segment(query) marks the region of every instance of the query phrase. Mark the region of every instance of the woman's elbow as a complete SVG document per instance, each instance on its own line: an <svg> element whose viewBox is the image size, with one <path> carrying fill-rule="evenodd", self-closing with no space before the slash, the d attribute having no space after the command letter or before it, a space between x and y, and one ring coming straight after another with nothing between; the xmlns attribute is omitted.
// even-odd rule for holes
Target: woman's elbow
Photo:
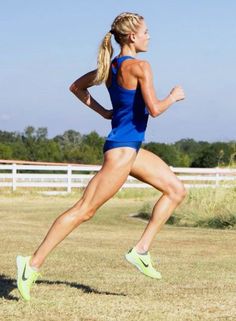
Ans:
<svg viewBox="0 0 236 321"><path fill-rule="evenodd" d="M69 90L73 93L76 91L76 87L74 83L73 83L69 86Z"/></svg>
<svg viewBox="0 0 236 321"><path fill-rule="evenodd" d="M159 116L160 114L160 110L157 108L151 108L153 109L149 109L149 113L151 117L155 118Z"/></svg>
<svg viewBox="0 0 236 321"><path fill-rule="evenodd" d="M156 118L158 115L158 114L154 112L150 113L149 111L149 113L152 118Z"/></svg>

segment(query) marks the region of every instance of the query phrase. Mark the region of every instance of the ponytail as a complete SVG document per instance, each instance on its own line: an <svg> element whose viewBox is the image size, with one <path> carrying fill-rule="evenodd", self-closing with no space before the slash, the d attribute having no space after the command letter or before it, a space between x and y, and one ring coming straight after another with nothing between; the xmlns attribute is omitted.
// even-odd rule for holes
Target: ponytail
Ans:
<svg viewBox="0 0 236 321"><path fill-rule="evenodd" d="M128 42L128 37L130 32L136 32L141 22L144 18L137 13L123 12L115 18L111 26L111 30L106 34L99 48L97 62L97 72L96 77L94 80L94 85L98 85L103 83L107 80L109 73L111 58L113 54L113 50L111 41L112 33L117 43L121 46Z"/></svg>
<svg viewBox="0 0 236 321"><path fill-rule="evenodd" d="M99 48L97 62L97 72L96 77L94 81L94 85L98 85L104 83L107 79L109 74L110 64L111 58L113 54L113 49L111 41L112 32L110 30L105 36Z"/></svg>

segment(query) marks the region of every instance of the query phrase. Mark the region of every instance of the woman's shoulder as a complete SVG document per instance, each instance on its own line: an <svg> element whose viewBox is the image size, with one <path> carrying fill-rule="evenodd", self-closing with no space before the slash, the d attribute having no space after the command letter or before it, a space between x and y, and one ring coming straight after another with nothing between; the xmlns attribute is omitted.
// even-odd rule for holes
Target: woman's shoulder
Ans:
<svg viewBox="0 0 236 321"><path fill-rule="evenodd" d="M138 66L142 67L143 68L147 68L145 67L150 66L150 64L147 60L139 59L134 59L134 61L137 65Z"/></svg>
<svg viewBox="0 0 236 321"><path fill-rule="evenodd" d="M132 72L137 75L138 73L138 75L151 71L151 67L150 63L146 60L138 59L134 59L133 61L132 68Z"/></svg>

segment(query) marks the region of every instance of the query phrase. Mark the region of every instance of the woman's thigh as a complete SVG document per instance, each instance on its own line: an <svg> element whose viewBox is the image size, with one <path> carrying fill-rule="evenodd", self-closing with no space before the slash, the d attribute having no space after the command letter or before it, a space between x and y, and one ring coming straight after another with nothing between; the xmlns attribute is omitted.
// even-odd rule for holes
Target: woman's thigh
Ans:
<svg viewBox="0 0 236 321"><path fill-rule="evenodd" d="M108 151L104 154L104 161L102 167L98 173L91 179L85 190L83 195L83 199L84 203L95 209L99 207L109 199L119 190L126 180L137 155L135 149L126 147L124 148L118 148L112 149Z"/></svg>
<svg viewBox="0 0 236 321"><path fill-rule="evenodd" d="M139 151L130 171L130 175L154 187L164 193L169 193L175 191L179 189L184 189L183 184L171 170L167 164L159 157L153 153L148 151L141 148Z"/></svg>

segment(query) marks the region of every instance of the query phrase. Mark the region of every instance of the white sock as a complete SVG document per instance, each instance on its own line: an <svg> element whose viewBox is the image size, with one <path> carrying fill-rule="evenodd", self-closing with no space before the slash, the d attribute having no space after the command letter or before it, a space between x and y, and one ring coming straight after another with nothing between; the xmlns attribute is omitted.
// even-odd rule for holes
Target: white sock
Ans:
<svg viewBox="0 0 236 321"><path fill-rule="evenodd" d="M148 253L148 251L147 251L143 253L136 252L140 255L147 255Z"/></svg>
<svg viewBox="0 0 236 321"><path fill-rule="evenodd" d="M137 253L137 254L142 255L147 255L148 253L148 251L141 253L136 250L136 247L135 249Z"/></svg>
<svg viewBox="0 0 236 321"><path fill-rule="evenodd" d="M35 267L30 264L30 261L29 263L29 267L34 271L38 272L39 270L39 268Z"/></svg>
<svg viewBox="0 0 236 321"><path fill-rule="evenodd" d="M39 268L38 268L31 266L30 266L32 270L37 271L35 272L39 272Z"/></svg>

